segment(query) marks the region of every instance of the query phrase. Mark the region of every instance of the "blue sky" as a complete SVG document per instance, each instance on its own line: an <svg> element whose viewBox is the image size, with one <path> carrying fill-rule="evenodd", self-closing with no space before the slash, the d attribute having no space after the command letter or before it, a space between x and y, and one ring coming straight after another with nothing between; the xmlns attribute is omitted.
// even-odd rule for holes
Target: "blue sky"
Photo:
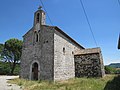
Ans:
<svg viewBox="0 0 120 90"><path fill-rule="evenodd" d="M119 62L120 64L120 52L117 48L118 37L120 30L120 7L118 3L118 0L83 0L83 1L88 17L93 30L94 35L97 42L97 47L101 47L102 53L104 60L104 64L108 64L112 62ZM75 40L86 48L92 48L96 47L91 33L84 14L83 10L79 1L80 0L42 0L54 26L58 26L60 28L69 35ZM33 25L33 21L34 13L37 9L40 4L41 6L40 0L0 0L0 43L4 43L7 40L11 38L15 38L22 39L22 37ZM47 17L46 23L49 25L52 25Z"/></svg>

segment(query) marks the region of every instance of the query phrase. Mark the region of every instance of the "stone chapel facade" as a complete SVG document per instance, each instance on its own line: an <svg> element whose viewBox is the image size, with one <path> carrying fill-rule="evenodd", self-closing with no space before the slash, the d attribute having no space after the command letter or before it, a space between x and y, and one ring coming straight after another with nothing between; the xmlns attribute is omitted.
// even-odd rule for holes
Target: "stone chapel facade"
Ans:
<svg viewBox="0 0 120 90"><path fill-rule="evenodd" d="M21 60L21 66L20 77L25 79L36 80L52 80L56 81L61 80L65 80L70 78L79 77L103 77L104 75L104 68L103 61L100 48L85 49L84 47L79 44L69 36L65 33L59 28L55 26L49 26L45 24L45 12L40 8L35 12L34 17L34 22L33 26L23 37L23 46Z"/></svg>

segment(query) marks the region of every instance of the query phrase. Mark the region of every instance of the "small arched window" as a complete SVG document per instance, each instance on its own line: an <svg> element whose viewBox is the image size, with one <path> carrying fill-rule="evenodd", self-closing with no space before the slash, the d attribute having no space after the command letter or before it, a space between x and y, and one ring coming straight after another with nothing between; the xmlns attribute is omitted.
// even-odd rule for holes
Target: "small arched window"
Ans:
<svg viewBox="0 0 120 90"><path fill-rule="evenodd" d="M73 50L72 53L73 54L74 54Z"/></svg>
<svg viewBox="0 0 120 90"><path fill-rule="evenodd" d="M35 32L34 36L35 34L34 39L34 41L37 42L39 41L39 36L37 32Z"/></svg>
<svg viewBox="0 0 120 90"><path fill-rule="evenodd" d="M36 42L38 42L39 38L38 34L36 32Z"/></svg>
<svg viewBox="0 0 120 90"><path fill-rule="evenodd" d="M39 22L39 13L37 13L37 18L36 19L38 24Z"/></svg>
<svg viewBox="0 0 120 90"><path fill-rule="evenodd" d="M63 54L65 54L65 47L63 47Z"/></svg>

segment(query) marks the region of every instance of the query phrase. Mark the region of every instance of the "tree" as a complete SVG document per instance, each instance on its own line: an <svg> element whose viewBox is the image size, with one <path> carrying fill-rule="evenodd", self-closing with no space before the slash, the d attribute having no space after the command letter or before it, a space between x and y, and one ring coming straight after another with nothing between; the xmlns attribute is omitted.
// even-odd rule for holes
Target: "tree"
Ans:
<svg viewBox="0 0 120 90"><path fill-rule="evenodd" d="M22 50L22 43L24 43L20 40L13 38L14 39L10 39L5 42L4 46L4 50L3 50L1 55L3 59L7 62L9 62L11 70L12 71L10 71L12 75L13 73L17 62L18 63L20 61Z"/></svg>
<svg viewBox="0 0 120 90"><path fill-rule="evenodd" d="M4 44L0 44L0 59L1 61L2 57L1 55L4 48Z"/></svg>

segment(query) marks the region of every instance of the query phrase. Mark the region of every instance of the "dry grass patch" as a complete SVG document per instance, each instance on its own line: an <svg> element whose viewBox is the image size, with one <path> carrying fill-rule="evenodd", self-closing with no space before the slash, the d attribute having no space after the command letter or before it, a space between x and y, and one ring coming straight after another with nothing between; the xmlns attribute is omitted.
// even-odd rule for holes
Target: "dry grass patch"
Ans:
<svg viewBox="0 0 120 90"><path fill-rule="evenodd" d="M9 83L19 84L17 85L24 87L24 90L110 90L107 88L109 88L109 84L111 84L110 86L112 86L113 81L114 83L117 83L112 80L115 80L113 79L119 76L117 75L108 75L103 78L77 78L71 79L64 81L59 82L45 81L31 81L22 79L18 79L10 80ZM114 88L114 89L110 89L113 90L117 90L115 89L117 87L114 87ZM120 81L116 82L119 83L120 86ZM118 86L117 88L120 90L120 89ZM112 83L110 83L111 81Z"/></svg>

